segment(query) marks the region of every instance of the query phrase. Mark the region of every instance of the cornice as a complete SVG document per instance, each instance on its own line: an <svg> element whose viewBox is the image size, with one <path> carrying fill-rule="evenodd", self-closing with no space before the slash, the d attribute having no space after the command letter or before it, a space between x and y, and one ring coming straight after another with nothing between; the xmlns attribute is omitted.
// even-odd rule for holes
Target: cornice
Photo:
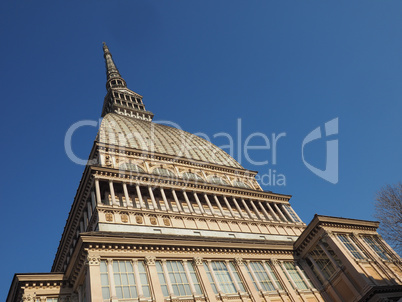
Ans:
<svg viewBox="0 0 402 302"><path fill-rule="evenodd" d="M218 194L236 194L243 197L250 198L257 198L286 203L290 201L291 195L286 195L278 194L270 192L227 186L218 185L209 183L198 183L178 178L173 179L169 177L160 176L160 175L137 173L133 176L131 171L122 171L115 169L97 166L91 166L91 168L94 172L96 178L101 179L103 178L108 180L111 179L122 182L128 182L137 183L146 186L156 186L164 188L170 188L180 190L184 189L203 193Z"/></svg>
<svg viewBox="0 0 402 302"><path fill-rule="evenodd" d="M108 144L97 141L96 143L99 150L110 153L120 154L123 155L136 156L143 159L158 160L165 161L201 168L206 168L222 172L235 173L239 173L239 175L249 174L252 176L258 175L258 171L254 171L241 168L237 168L228 166L218 165L193 159L188 159L184 157L179 157L161 153L154 152L150 152L145 150L136 149L128 147L121 148L120 146L116 145Z"/></svg>
<svg viewBox="0 0 402 302"><path fill-rule="evenodd" d="M296 241L294 245L296 251L301 252L315 236L321 229L336 229L341 231L344 230L355 230L372 232L376 232L380 222L363 220L345 218L319 215L316 214L312 220L305 229Z"/></svg>

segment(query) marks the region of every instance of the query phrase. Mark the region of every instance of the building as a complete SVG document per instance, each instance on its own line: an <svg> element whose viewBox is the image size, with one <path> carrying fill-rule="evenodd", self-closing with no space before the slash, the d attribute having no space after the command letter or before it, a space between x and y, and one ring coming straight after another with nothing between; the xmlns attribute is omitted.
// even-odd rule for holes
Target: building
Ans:
<svg viewBox="0 0 402 302"><path fill-rule="evenodd" d="M257 172L246 170L224 151L199 137L175 128L152 123L153 113L146 110L141 95L131 91L115 66L109 48L103 45L107 74L106 93L102 111L103 119L74 199L50 273L30 274L15 274L6 302L107 301L306 301L398 301L402 296L402 261L377 232L378 222L365 221L316 215L308 225L302 222L289 203L290 196L263 191L255 179Z"/></svg>

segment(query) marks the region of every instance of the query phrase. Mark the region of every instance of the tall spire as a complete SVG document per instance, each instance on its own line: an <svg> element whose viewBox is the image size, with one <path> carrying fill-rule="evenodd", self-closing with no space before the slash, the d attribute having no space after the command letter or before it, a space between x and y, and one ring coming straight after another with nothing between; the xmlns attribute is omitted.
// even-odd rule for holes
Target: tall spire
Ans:
<svg viewBox="0 0 402 302"><path fill-rule="evenodd" d="M154 114L151 112L146 110L142 100L142 96L127 88L126 82L121 76L112 58L112 56L105 42L103 42L103 49L106 67L107 82L106 83L107 93L105 97L101 116L104 116L109 113L113 113L147 121L152 121Z"/></svg>
<svg viewBox="0 0 402 302"><path fill-rule="evenodd" d="M109 91L110 88L119 87L127 87L125 80L122 78L112 58L112 55L109 50L105 42L103 42L103 47L104 55L106 66L106 70L107 80L106 87Z"/></svg>

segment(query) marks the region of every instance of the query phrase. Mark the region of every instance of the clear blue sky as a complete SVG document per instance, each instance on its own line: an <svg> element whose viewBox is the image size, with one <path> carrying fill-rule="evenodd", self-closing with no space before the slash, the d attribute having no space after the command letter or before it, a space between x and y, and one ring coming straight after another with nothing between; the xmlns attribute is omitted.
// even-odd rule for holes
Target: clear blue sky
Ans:
<svg viewBox="0 0 402 302"><path fill-rule="evenodd" d="M211 136L222 131L237 137L237 120L242 119L242 140L256 131L271 137L272 133L287 133L277 144L277 165L271 164L271 150L252 150L249 155L255 160L270 160L268 165L256 166L242 158L243 167L265 174L270 170L286 176L286 186L263 186L265 190L293 195L291 204L307 224L315 213L372 220L374 194L383 185L401 181L402 43L402 1L170 1L4 1L0 4L2 115L1 120L2 166L0 195L2 208L0 223L2 269L0 276L0 297L6 297L14 272L49 272L83 169L69 160L64 151L64 136L69 126L80 120L99 120L105 91L105 70L101 44L106 41L123 76L131 89L143 95L146 108L155 113L155 120L172 120L189 132L202 132ZM301 156L302 141L309 132L335 117L339 119L339 183L332 184L314 175L303 163ZM73 137L73 149L80 157L87 158L97 131L94 127L81 128ZM325 140L318 140L305 148L306 160L323 170L325 164ZM219 147L228 143L223 137L211 140ZM255 138L250 145L262 144L262 140Z"/></svg>

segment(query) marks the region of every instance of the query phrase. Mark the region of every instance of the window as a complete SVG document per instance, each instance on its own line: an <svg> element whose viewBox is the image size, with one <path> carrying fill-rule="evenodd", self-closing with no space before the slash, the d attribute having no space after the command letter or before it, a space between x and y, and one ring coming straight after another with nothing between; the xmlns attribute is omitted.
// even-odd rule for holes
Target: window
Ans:
<svg viewBox="0 0 402 302"><path fill-rule="evenodd" d="M283 205L283 206L287 211L293 220L293 221L298 222L300 222L300 219L299 219L294 211L290 205Z"/></svg>
<svg viewBox="0 0 402 302"><path fill-rule="evenodd" d="M350 240L348 235L340 234L337 235L339 239L343 244L349 251L353 256L356 259L360 260L364 259L363 255L356 249L354 245Z"/></svg>
<svg viewBox="0 0 402 302"><path fill-rule="evenodd" d="M156 168L153 170L153 174L155 174L168 177L175 177L175 174L169 170L164 168Z"/></svg>
<svg viewBox="0 0 402 302"><path fill-rule="evenodd" d="M184 172L186 173L183 173L182 177L184 178L182 179L190 180L199 181L203 181L203 178L200 176L194 173L188 172Z"/></svg>
<svg viewBox="0 0 402 302"><path fill-rule="evenodd" d="M117 297L120 299L127 299L134 298L138 297L137 288L135 283L135 279L134 274L132 263L129 261L113 261L113 271L116 293Z"/></svg>
<svg viewBox="0 0 402 302"><path fill-rule="evenodd" d="M319 268L326 280L327 280L330 279L335 272L335 268L330 260L327 256L326 254L318 244L313 250L309 253L312 258L317 264ZM313 271L315 271L315 269L313 265L309 267L312 267Z"/></svg>
<svg viewBox="0 0 402 302"><path fill-rule="evenodd" d="M170 297L168 287L169 282L173 290L173 295L178 297L187 296L192 296L191 286L190 283L193 285L197 294L201 295L201 288L195 273L194 268L191 262L187 261L174 260L172 261L157 261L156 266L160 283L162 288L162 291L165 297ZM186 268L188 269L186 273Z"/></svg>
<svg viewBox="0 0 402 302"><path fill-rule="evenodd" d="M107 267L106 261L102 260L100 264L101 283L102 293L103 300L110 299L110 292Z"/></svg>
<svg viewBox="0 0 402 302"><path fill-rule="evenodd" d="M47 297L46 302L58 302L58 298L48 298Z"/></svg>
<svg viewBox="0 0 402 302"><path fill-rule="evenodd" d="M276 282L277 280L276 275L274 278L273 275L274 275L272 269L269 271L266 270L263 263L258 261L250 261L246 266L246 267L251 278L257 290L259 290L257 286L254 278L252 273L250 272L253 272L258 281L261 286L263 291L276 291L273 281ZM278 288L282 289L282 288L278 281L277 285L279 284Z"/></svg>
<svg viewBox="0 0 402 302"><path fill-rule="evenodd" d="M228 183L226 181L219 177L215 176L214 176L210 178L211 183L221 185L228 185Z"/></svg>
<svg viewBox="0 0 402 302"><path fill-rule="evenodd" d="M108 265L106 261L102 260L100 264L102 295L104 300L110 299L112 290L110 287L110 278L113 278L114 290L119 301L129 301L138 297L142 292L145 297L150 297L149 285L143 261L113 260L112 265ZM135 271L137 269L139 278L136 280Z"/></svg>
<svg viewBox="0 0 402 302"><path fill-rule="evenodd" d="M135 164L129 163L122 163L119 167L120 170L126 170L135 172L140 173L145 173L145 171L139 166Z"/></svg>
<svg viewBox="0 0 402 302"><path fill-rule="evenodd" d="M297 264L287 261L288 262L283 262L283 267L285 268L284 272L286 276L291 278L297 289L302 290L306 290L308 289L308 285L303 279L296 267ZM291 281L290 283L293 285Z"/></svg>
<svg viewBox="0 0 402 302"><path fill-rule="evenodd" d="M220 288L221 291L226 294L235 294L239 292L236 289L236 284L241 292L245 292L244 286L234 266L233 262L219 261L211 261L209 263L204 261L204 267L207 273L210 282L215 293L217 294L218 292L217 288ZM215 279L216 281L218 284L215 283Z"/></svg>
<svg viewBox="0 0 402 302"><path fill-rule="evenodd" d="M371 236L364 236L363 239L370 247L372 250L376 252L378 256L384 260L389 260L390 258L387 253L375 238Z"/></svg>

